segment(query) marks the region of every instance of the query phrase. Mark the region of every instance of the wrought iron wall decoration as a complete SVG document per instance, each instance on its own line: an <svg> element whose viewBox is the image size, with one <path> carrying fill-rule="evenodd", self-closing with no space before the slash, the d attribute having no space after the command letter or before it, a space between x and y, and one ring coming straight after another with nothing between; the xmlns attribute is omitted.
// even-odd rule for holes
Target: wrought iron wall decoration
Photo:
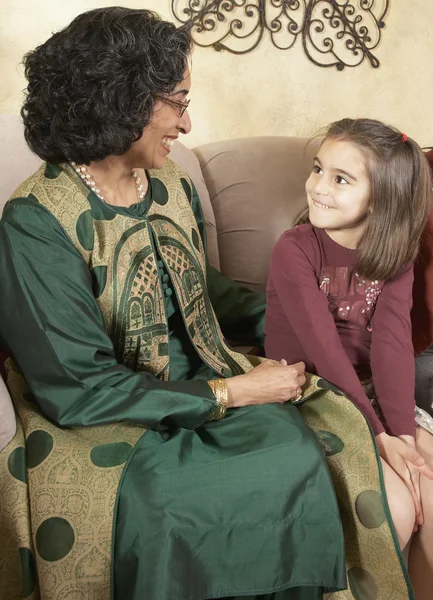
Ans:
<svg viewBox="0 0 433 600"><path fill-rule="evenodd" d="M172 11L176 19L191 31L194 42L201 47L213 47L216 51L226 50L235 54L244 54L253 50L259 45L265 33L269 33L273 45L277 48L283 50L292 48L301 37L304 50L308 58L315 64L322 67L334 66L339 70L360 65L366 58L373 68L377 68L381 64L373 52L380 42L382 30L385 25L384 19L389 9L390 0L170 0Z"/></svg>

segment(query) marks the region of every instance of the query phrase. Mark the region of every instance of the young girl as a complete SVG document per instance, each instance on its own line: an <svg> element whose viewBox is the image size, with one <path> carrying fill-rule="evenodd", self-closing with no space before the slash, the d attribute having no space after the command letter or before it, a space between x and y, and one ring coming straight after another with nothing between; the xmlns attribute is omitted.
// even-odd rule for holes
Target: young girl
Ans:
<svg viewBox="0 0 433 600"><path fill-rule="evenodd" d="M417 420L427 428L417 427L414 397L414 355L411 336L410 312L412 303L413 263L430 207L431 181L427 162L419 146L404 134L377 121L365 119L344 119L330 125L315 159L312 172L306 183L308 209L295 228L284 233L272 253L267 291L266 356L276 360L285 359L289 364L304 361L309 372L316 373L341 389L362 411L372 427L381 457L390 508L402 549L409 541L413 531L417 532L411 546L409 566L417 600L431 600L433 585L433 437L427 430L431 425L428 414Z"/></svg>

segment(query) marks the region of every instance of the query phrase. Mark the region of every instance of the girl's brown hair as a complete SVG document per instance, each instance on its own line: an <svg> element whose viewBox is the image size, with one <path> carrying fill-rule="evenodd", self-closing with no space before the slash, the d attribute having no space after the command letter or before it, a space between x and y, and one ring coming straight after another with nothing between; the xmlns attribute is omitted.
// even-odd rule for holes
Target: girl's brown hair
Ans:
<svg viewBox="0 0 433 600"><path fill-rule="evenodd" d="M370 210L365 230L358 245L359 255L356 269L369 279L389 279L402 267L414 261L417 254L420 240L431 206L431 196L432 182L428 162L423 152L416 142L399 131L376 120L364 119L351 120L347 118L331 124L327 129L323 140L330 139L349 142L356 146L363 156L370 185ZM308 211L302 211L295 224L308 222Z"/></svg>

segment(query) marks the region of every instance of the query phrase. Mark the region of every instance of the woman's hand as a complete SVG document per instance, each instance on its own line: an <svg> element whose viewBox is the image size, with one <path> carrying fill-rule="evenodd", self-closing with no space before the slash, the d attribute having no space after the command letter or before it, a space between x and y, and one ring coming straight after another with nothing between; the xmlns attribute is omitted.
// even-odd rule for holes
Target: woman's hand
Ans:
<svg viewBox="0 0 433 600"><path fill-rule="evenodd" d="M228 407L238 407L250 405L273 403L283 403L295 398L302 393L302 387L306 381L305 374L305 364L301 362L289 366L285 360L278 362L267 360L247 373L226 380L228 392Z"/></svg>
<svg viewBox="0 0 433 600"><path fill-rule="evenodd" d="M423 517L420 490L420 476L423 475L429 479L433 480L433 473L426 463L422 456L417 452L414 438L408 435L397 437L383 433L376 436L376 440L380 455L391 467L396 472L406 485L410 492L414 503L416 515L416 527L423 524Z"/></svg>

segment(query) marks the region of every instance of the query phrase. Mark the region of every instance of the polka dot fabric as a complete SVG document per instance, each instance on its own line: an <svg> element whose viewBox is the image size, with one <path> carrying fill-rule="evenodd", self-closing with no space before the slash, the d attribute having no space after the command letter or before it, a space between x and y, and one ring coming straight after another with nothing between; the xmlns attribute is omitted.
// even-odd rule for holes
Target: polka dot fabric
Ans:
<svg viewBox="0 0 433 600"><path fill-rule="evenodd" d="M113 515L118 486L126 462L145 429L131 425L114 425L76 429L60 429L42 416L24 381L9 360L6 366L8 386L19 416L17 435L0 456L0 532L2 543L0 550L0 597L9 599L44 600L110 599L110 569Z"/></svg>
<svg viewBox="0 0 433 600"><path fill-rule="evenodd" d="M144 429L129 425L97 427L70 430L57 428L41 415L34 400L12 362L7 362L7 382L19 415L17 435L0 455L0 532L2 540L9 540L0 549L0 588L7 599L43 600L110 600L110 576L113 514L117 491L124 467ZM372 434L360 411L337 389L324 380L310 375L305 391L301 412L308 425L314 430L326 456L339 503L345 536L348 590L324 596L327 600L414 600L398 548L396 536L391 527Z"/></svg>
<svg viewBox="0 0 433 600"><path fill-rule="evenodd" d="M409 600L414 600L407 572L400 553L397 538L390 517L385 497L385 492L378 466L379 460L371 430L359 409L332 384L315 376L310 376L304 394L307 399L300 409L303 418L315 432L324 450L336 492L344 531L347 568L348 590L324 595L325 600Z"/></svg>

